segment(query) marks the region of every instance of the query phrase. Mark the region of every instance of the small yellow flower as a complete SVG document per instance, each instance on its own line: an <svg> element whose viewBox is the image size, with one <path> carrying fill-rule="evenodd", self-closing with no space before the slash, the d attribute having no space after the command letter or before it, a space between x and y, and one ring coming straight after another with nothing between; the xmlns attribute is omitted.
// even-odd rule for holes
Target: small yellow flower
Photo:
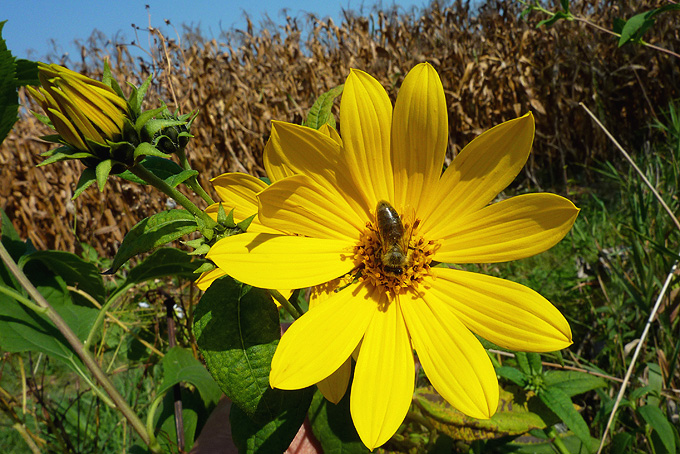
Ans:
<svg viewBox="0 0 680 454"><path fill-rule="evenodd" d="M570 326L557 309L537 292L511 281L437 265L441 263L493 263L523 258L543 252L561 240L570 229L579 211L568 199L549 193L528 194L489 204L516 177L527 160L535 132L532 114L496 126L469 143L442 174L448 135L447 109L442 83L432 66L422 63L409 72L399 92L394 110L383 87L367 73L353 69L346 82L340 108L342 140L297 125L275 122L272 130L273 152L265 158L268 172L281 178L258 194L260 224L286 233L251 232L222 239L207 254L224 272L250 285L268 288L318 286L342 277L333 294L321 299L283 335L271 364L270 386L282 389L302 389L346 370L349 358L356 358L350 405L353 421L363 442L372 449L383 444L395 433L408 411L414 389L414 349L433 387L453 406L471 417L490 418L497 409L499 392L496 375L488 355L473 332L505 348L536 352L560 350L572 344Z"/></svg>
<svg viewBox="0 0 680 454"><path fill-rule="evenodd" d="M38 63L40 81L42 86L37 89L29 86L28 91L39 103L64 141L76 149L83 151L92 151L92 144L106 147L106 140L115 142L121 139L125 119L128 115L128 106L126 100L118 95L113 89L102 82L90 78L56 64Z"/></svg>

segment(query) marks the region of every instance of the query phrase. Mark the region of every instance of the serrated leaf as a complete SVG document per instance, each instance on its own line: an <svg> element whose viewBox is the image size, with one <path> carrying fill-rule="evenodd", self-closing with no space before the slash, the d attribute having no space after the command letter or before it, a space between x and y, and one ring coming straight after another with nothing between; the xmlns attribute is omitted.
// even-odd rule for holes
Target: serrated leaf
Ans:
<svg viewBox="0 0 680 454"><path fill-rule="evenodd" d="M226 395L250 417L262 420L271 420L275 415L264 415L260 413L266 405L260 403L266 393L280 392L269 387L269 371L272 358L280 337L280 329L278 311L265 290L248 287L229 277L225 277L215 281L202 297L196 309L194 327L198 346L202 353L209 370Z"/></svg>
<svg viewBox="0 0 680 454"><path fill-rule="evenodd" d="M17 120L18 118L18 95L17 90L18 82L16 78L16 64L15 59L7 48L5 41L2 37L2 30L6 21L0 22L0 143L2 143Z"/></svg>
<svg viewBox="0 0 680 454"><path fill-rule="evenodd" d="M73 254L68 252L52 250L45 251L37 251L25 257L22 263L26 263L35 260L39 261L45 265L52 273L61 277L67 285L76 287L83 291L102 304L105 303L106 293L101 275L99 271L92 263L88 262Z"/></svg>
<svg viewBox="0 0 680 454"><path fill-rule="evenodd" d="M590 432L588 426L583 418L574 407L573 403L568 395L560 389L556 388L546 388L538 395L541 401L556 415L564 422L567 426L586 446L590 446L591 442Z"/></svg>
<svg viewBox="0 0 680 454"><path fill-rule="evenodd" d="M320 95L310 109L304 125L314 129L319 129L323 124L327 123L334 127L336 126L335 119L331 112L335 98L341 94L344 88L344 85L340 85Z"/></svg>
<svg viewBox="0 0 680 454"><path fill-rule="evenodd" d="M37 86L41 84L38 78L38 66L37 62L24 59L16 59L16 77L18 86L32 85Z"/></svg>
<svg viewBox="0 0 680 454"><path fill-rule="evenodd" d="M138 265L130 270L124 283L120 286L121 288L132 284L138 284L153 279L170 276L180 276L191 280L195 279L194 272L205 262L204 260L194 259L185 252L174 248L161 248L153 253Z"/></svg>
<svg viewBox="0 0 680 454"><path fill-rule="evenodd" d="M304 420L313 392L310 388L296 391L283 391L269 387L269 375L272 358L280 337L279 313L266 291L241 284L230 277L226 276L215 281L202 297L195 311L194 330L199 348L211 374L222 390L234 403L231 409L232 433L235 442L241 452L281 452L287 448Z"/></svg>
<svg viewBox="0 0 680 454"><path fill-rule="evenodd" d="M335 405L327 401L319 391L315 393L308 412L308 416L314 435L321 444L324 454L362 454L371 452L361 441L352 421L349 408L350 396L350 390L348 390L342 400Z"/></svg>
<svg viewBox="0 0 680 454"><path fill-rule="evenodd" d="M141 221L132 228L125 237L113 261L111 268L104 274L113 274L129 259L139 254L164 245L198 229L195 218L187 210L176 209L157 213Z"/></svg>
<svg viewBox="0 0 680 454"><path fill-rule="evenodd" d="M655 431L667 453L676 453L676 447L674 434L672 425L671 424L663 413L657 406L645 405L637 409L637 411L643 418L648 425Z"/></svg>
<svg viewBox="0 0 680 454"><path fill-rule="evenodd" d="M75 189L74 194L71 200L74 200L80 195L89 187L96 182L96 175L94 170L88 167L83 170L80 176Z"/></svg>
<svg viewBox="0 0 680 454"><path fill-rule="evenodd" d="M544 420L538 415L528 410L526 396L518 390L513 394L501 388L498 411L489 420L480 420L469 417L455 409L447 402L432 388L417 388L414 395L414 401L421 409L424 417L439 431L446 434L455 440L471 441L481 439L492 439L512 435L519 435L534 429L541 429L546 427Z"/></svg>
<svg viewBox="0 0 680 454"><path fill-rule="evenodd" d="M607 386L607 382L602 378L586 373L571 371L547 371L544 376L544 382L547 387L553 387L558 388L564 392L567 396L572 397L576 395L584 393L591 390Z"/></svg>

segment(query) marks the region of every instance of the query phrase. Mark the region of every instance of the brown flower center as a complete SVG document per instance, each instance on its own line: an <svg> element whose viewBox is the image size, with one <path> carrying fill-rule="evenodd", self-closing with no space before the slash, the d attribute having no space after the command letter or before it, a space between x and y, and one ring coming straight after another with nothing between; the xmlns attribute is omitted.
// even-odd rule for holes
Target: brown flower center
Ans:
<svg viewBox="0 0 680 454"><path fill-rule="evenodd" d="M418 286L426 276L430 275L430 265L433 256L439 245L435 242L426 240L418 234L419 220L415 220L412 224L408 223L403 225L403 237L397 242L380 230L379 222L368 222L365 229L360 236L358 244L354 247L354 260L356 264L355 272L361 282L367 282L393 296L405 293L410 290L416 290Z"/></svg>

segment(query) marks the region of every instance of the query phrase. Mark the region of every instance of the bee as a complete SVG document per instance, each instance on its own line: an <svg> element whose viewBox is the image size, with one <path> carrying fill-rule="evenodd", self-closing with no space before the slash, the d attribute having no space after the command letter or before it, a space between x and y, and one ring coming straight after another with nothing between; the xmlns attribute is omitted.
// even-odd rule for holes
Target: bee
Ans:
<svg viewBox="0 0 680 454"><path fill-rule="evenodd" d="M407 266L409 259L409 238L405 235L404 228L401 218L395 209L387 202L383 200L378 202L375 215L377 228L381 244L380 258L383 264L385 271L397 275L401 275L405 266Z"/></svg>

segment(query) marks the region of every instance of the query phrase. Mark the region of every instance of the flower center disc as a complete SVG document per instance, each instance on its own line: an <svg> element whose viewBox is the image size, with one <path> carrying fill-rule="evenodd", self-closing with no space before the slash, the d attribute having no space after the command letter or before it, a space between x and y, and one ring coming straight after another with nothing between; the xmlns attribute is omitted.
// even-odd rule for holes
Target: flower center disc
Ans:
<svg viewBox="0 0 680 454"><path fill-rule="evenodd" d="M391 246L381 244L380 236L376 225L372 222L368 222L365 229L360 236L358 244L354 247L354 257L360 282L368 282L392 295L403 294L410 290L415 290L425 277L430 275L430 266L437 244L433 241L426 241L423 237L418 235L417 230L421 221L417 220L412 224L404 224L405 237L409 238L408 245L403 252L406 257L404 266L396 268L385 262L386 249Z"/></svg>

